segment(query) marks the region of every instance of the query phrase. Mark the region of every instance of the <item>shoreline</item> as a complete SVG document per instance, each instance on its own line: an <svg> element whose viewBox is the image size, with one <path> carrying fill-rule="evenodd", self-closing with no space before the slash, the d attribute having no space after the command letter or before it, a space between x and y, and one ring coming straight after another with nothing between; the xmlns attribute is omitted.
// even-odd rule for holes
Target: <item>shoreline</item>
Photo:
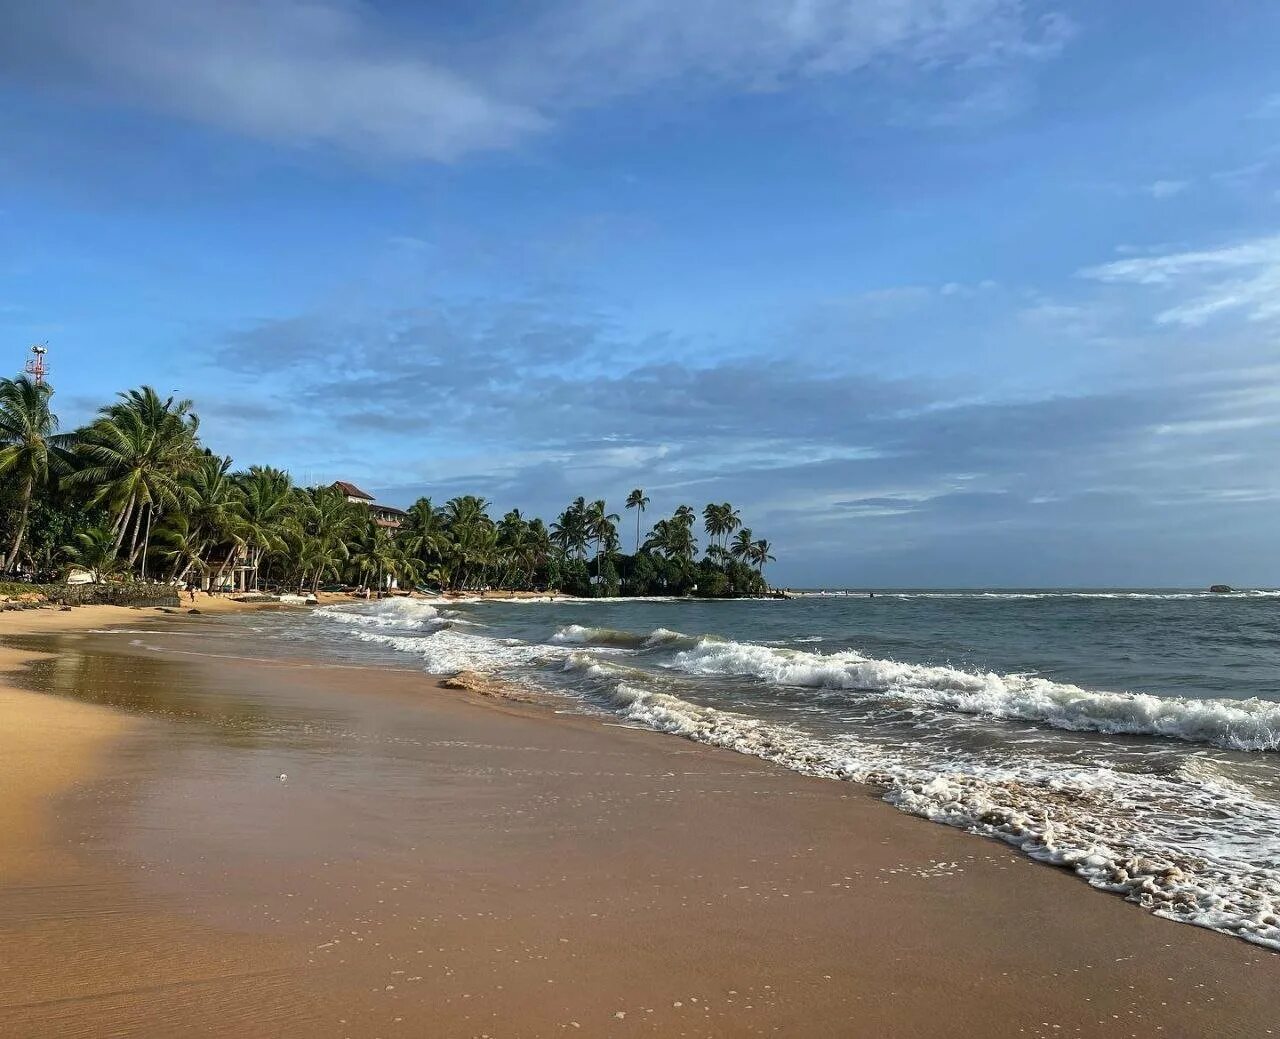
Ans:
<svg viewBox="0 0 1280 1039"><path fill-rule="evenodd" d="M586 1034L1138 1035L1269 1034L1268 983L1280 978L1276 954L1197 928L1162 920L998 844L901 813L866 788L803 776L757 759L645 730L466 691L420 672L337 667L280 654L212 618L110 606L0 614L0 758L27 786L1 784L19 836L7 845L24 869L0 877L0 937L34 953L0 969L0 1031L19 1036L132 1027L156 1035L186 1022L185 1034L312 1035L436 1034L561 1035L577 1026ZM85 629L138 621L165 635L158 650ZM126 682L133 711L87 700ZM122 936L118 946L93 930L109 909ZM141 985L139 967L171 980Z"/></svg>

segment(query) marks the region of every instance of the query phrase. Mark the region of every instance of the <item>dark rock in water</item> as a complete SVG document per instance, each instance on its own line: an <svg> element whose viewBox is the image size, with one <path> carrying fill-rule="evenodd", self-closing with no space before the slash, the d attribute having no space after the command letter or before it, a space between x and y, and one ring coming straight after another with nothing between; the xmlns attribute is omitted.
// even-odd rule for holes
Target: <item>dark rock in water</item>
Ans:
<svg viewBox="0 0 1280 1039"><path fill-rule="evenodd" d="M187 611L190 614L200 615L203 612L196 608L192 608Z"/></svg>
<svg viewBox="0 0 1280 1039"><path fill-rule="evenodd" d="M1212 593L1229 593L1233 592L1233 588L1231 586L1223 584L1214 584L1208 589Z"/></svg>

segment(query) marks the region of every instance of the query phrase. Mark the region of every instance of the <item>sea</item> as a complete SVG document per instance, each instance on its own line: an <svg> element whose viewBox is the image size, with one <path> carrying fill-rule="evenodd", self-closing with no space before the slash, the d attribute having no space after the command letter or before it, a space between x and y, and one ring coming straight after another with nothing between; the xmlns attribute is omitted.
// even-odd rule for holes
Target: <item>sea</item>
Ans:
<svg viewBox="0 0 1280 1039"><path fill-rule="evenodd" d="M1280 590L1012 590L914 590L803 594L787 600L390 600L319 608L304 616L256 614L245 620L325 656L449 674L465 670L545 693L569 709L755 756L808 775L869 785L901 811L1008 843L1034 859L1058 865L1165 918L1214 929L1280 951Z"/></svg>

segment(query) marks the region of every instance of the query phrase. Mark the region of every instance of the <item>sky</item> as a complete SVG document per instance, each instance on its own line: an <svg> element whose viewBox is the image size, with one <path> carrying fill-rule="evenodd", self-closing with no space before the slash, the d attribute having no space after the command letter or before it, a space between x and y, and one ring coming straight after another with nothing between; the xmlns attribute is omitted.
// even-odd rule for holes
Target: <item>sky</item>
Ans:
<svg viewBox="0 0 1280 1039"><path fill-rule="evenodd" d="M684 502L733 501L754 533L774 542L773 581L798 586L1280 586L1280 5L1261 2L1042 3L1025 0L531 0L477 4L277 0L71 0L56 5L0 0L0 342L16 372L32 342L47 342L59 416L74 427L117 392L145 383L195 400L205 441L240 464L278 464L306 483L351 479L392 505L471 492L549 519L578 494L620 505L633 486L650 494L649 522Z"/></svg>

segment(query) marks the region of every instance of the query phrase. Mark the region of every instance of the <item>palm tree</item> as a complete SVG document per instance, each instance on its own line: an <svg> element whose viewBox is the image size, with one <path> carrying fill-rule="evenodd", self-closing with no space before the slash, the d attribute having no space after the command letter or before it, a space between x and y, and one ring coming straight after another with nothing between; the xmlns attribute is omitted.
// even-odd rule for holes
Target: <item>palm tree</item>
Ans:
<svg viewBox="0 0 1280 1039"><path fill-rule="evenodd" d="M261 565L267 553L284 551L287 547L286 536L295 529L293 524L299 505L288 473L270 466L252 466L248 471L236 475L243 497L241 524L242 537L249 550L249 566L253 573L254 588L258 588Z"/></svg>
<svg viewBox="0 0 1280 1039"><path fill-rule="evenodd" d="M519 509L512 509L503 518L497 529L502 574L497 583L499 587L515 586L517 570L525 566L527 559L528 524L524 519Z"/></svg>
<svg viewBox="0 0 1280 1039"><path fill-rule="evenodd" d="M370 515L352 554L352 562L361 576L362 583L382 589L384 576L394 573L403 556L398 554L389 530L378 524Z"/></svg>
<svg viewBox="0 0 1280 1039"><path fill-rule="evenodd" d="M629 510L636 509L636 554L640 549L640 533L641 517L650 503L650 498L644 494L643 489L637 488L630 492L626 500L625 508Z"/></svg>
<svg viewBox="0 0 1280 1039"><path fill-rule="evenodd" d="M33 381L23 374L15 379L0 379L0 446L0 474L16 479L18 486L19 515L4 567L4 573L11 573L15 568L26 531L35 490L47 484L52 468L60 467L61 458L56 433L58 421L48 405L53 390L47 383Z"/></svg>
<svg viewBox="0 0 1280 1039"><path fill-rule="evenodd" d="M206 451L184 482L190 490L182 524L171 524L178 528L178 542L191 542L187 559L207 574L212 562L205 559L206 554L221 546L229 546L218 569L218 580L232 562L242 543L240 535L243 517L243 495L231 471L232 460ZM175 547L173 531L168 529L163 538L171 549ZM183 579L189 567L185 567L182 572L175 575L176 579Z"/></svg>
<svg viewBox="0 0 1280 1039"><path fill-rule="evenodd" d="M494 523L487 511L489 504L484 498L469 495L452 498L444 507L443 515L448 535L448 558L454 587L467 587L478 566L482 575L495 556L497 535Z"/></svg>
<svg viewBox="0 0 1280 1039"><path fill-rule="evenodd" d="M590 536L585 499L579 496L550 527L551 540L561 548L565 555L580 558L584 557Z"/></svg>
<svg viewBox="0 0 1280 1039"><path fill-rule="evenodd" d="M754 546L753 539L753 534L750 528L743 527L737 533L730 551L731 555L735 558L745 562L751 560Z"/></svg>
<svg viewBox="0 0 1280 1039"><path fill-rule="evenodd" d="M203 556L205 541L199 528L187 513L176 513L156 529L153 541L160 546L157 554L172 561L170 581L182 581L192 569L203 571L206 565Z"/></svg>
<svg viewBox="0 0 1280 1039"><path fill-rule="evenodd" d="M721 504L721 522L723 538L722 547L727 548L727 538L742 526L740 513L728 502Z"/></svg>
<svg viewBox="0 0 1280 1039"><path fill-rule="evenodd" d="M709 503L703 509L704 529L711 540L708 550L713 546L719 547L720 543L719 539L730 532L730 517L733 508L727 503L720 505Z"/></svg>
<svg viewBox="0 0 1280 1039"><path fill-rule="evenodd" d="M67 478L68 485L90 488L90 505L108 503L117 513L112 526L114 550L118 553L128 532L132 530L129 553L130 566L142 555L144 579L146 551L156 513L188 503L190 494L182 479L198 462L197 419L190 400L161 399L150 386L120 394L118 401L100 409L99 418L81 431L75 449L84 464Z"/></svg>
<svg viewBox="0 0 1280 1039"><path fill-rule="evenodd" d="M775 561L775 557L771 553L771 545L767 540L761 539L753 543L750 559L755 565L758 573L763 577L763 568L768 562Z"/></svg>
<svg viewBox="0 0 1280 1039"><path fill-rule="evenodd" d="M311 591L316 593L325 575L329 573L337 574L343 562L350 557L349 542L363 518L362 507L349 502L341 491L331 486L323 486L297 492L298 507L296 517L296 561L300 588L308 575L311 579Z"/></svg>
<svg viewBox="0 0 1280 1039"><path fill-rule="evenodd" d="M117 557L114 534L109 529L95 527L75 534L75 544L63 546L62 551L68 560L87 571L95 583L123 568L123 564Z"/></svg>
<svg viewBox="0 0 1280 1039"><path fill-rule="evenodd" d="M596 577L598 581L601 574L601 549L605 542L616 540L616 524L619 519L619 515L606 512L606 501L597 499L586 511L586 523L588 535L596 542Z"/></svg>
<svg viewBox="0 0 1280 1039"><path fill-rule="evenodd" d="M408 509L406 517L397 535L407 553L417 559L426 567L443 559L448 547L448 536L442 512L434 506L429 498L424 497L419 499Z"/></svg>

